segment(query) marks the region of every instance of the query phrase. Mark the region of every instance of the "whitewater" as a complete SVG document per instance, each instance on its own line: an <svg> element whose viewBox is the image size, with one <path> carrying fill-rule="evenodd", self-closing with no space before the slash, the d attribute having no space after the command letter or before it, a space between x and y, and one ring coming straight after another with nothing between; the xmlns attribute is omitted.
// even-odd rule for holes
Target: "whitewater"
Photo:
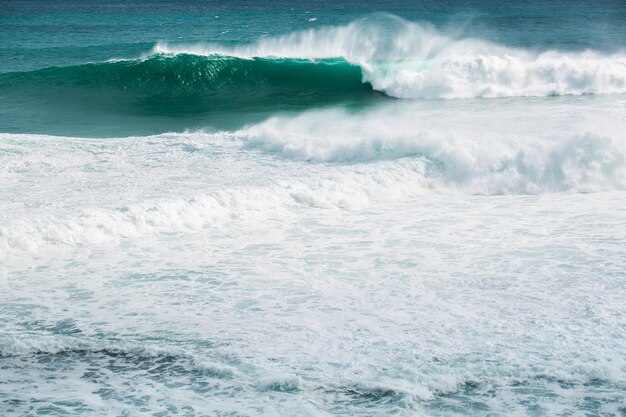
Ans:
<svg viewBox="0 0 626 417"><path fill-rule="evenodd" d="M623 416L626 412L626 53L621 50L527 48L442 30L433 24L377 14L334 25L322 25L325 14L305 13L301 21L319 26L239 42L155 40L135 55L6 70L0 73L0 348L0 411L1 415L178 416L383 416Z"/></svg>

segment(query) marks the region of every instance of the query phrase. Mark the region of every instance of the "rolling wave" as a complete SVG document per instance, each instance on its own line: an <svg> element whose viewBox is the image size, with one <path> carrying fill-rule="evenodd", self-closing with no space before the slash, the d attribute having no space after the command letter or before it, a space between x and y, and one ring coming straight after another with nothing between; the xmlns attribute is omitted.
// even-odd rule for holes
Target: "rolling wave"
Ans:
<svg viewBox="0 0 626 417"><path fill-rule="evenodd" d="M127 114L168 116L205 115L217 112L252 112L306 109L317 106L364 102L384 96L406 99L442 99L545 96L626 93L626 53L607 54L592 51L576 52L543 51L539 52L511 48L471 38L459 38L443 34L431 26L409 22L392 16L371 16L343 26L328 27L259 40L246 45L198 44L192 45L157 43L145 57L131 60L116 60L65 67L54 67L31 71L0 74L0 90L9 105L30 109L43 106L48 109L76 105L76 109Z"/></svg>

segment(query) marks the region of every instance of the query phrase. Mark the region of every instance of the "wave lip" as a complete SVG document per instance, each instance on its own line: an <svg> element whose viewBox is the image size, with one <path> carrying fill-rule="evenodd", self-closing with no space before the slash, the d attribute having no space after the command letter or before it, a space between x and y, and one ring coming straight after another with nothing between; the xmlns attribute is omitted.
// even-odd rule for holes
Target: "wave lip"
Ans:
<svg viewBox="0 0 626 417"><path fill-rule="evenodd" d="M225 55L251 59L257 58L322 59L342 59L361 68L363 72L363 81L371 83L374 89L397 98L450 99L466 98L573 95L626 93L626 53L606 55L595 51L575 52L561 52L557 51L535 52L508 47L476 39L455 37L443 34L430 25L414 23L389 15L375 15L341 26L307 30L273 38L264 38L252 44L232 47L215 44L175 45L158 42L151 53L211 55Z"/></svg>

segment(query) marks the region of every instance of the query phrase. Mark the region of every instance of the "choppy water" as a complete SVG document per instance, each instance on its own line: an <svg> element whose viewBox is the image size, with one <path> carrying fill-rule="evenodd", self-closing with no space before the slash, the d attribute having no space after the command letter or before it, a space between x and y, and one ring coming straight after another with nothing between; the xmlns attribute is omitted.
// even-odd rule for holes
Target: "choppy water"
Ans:
<svg viewBox="0 0 626 417"><path fill-rule="evenodd" d="M0 407L1 415L170 416L350 415L447 416L626 416L626 223L626 7L620 2L457 2L391 3L384 7L366 2L292 4L285 2L211 4L200 2L100 2L90 5L65 0L61 2L7 1L0 6Z"/></svg>

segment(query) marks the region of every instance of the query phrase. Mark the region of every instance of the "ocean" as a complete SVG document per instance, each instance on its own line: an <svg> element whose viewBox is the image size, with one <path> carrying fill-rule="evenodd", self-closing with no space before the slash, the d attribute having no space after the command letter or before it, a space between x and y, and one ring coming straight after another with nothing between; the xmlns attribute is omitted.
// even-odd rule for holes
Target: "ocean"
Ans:
<svg viewBox="0 0 626 417"><path fill-rule="evenodd" d="M626 3L622 0L490 1L486 0L360 1L4 0L0 4L0 415L14 416L626 416Z"/></svg>

